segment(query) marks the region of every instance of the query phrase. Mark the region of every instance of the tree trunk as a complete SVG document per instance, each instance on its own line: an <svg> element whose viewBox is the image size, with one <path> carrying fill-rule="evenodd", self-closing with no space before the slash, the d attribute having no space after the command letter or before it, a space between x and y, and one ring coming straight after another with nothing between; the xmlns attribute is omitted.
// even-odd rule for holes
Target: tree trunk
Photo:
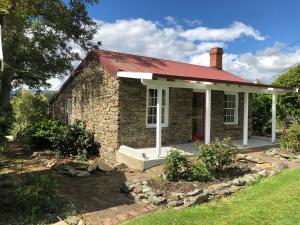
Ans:
<svg viewBox="0 0 300 225"><path fill-rule="evenodd" d="M7 73L2 73L4 72L0 73L0 108L5 112L9 112L11 108L10 106L10 102L12 86L13 74Z"/></svg>

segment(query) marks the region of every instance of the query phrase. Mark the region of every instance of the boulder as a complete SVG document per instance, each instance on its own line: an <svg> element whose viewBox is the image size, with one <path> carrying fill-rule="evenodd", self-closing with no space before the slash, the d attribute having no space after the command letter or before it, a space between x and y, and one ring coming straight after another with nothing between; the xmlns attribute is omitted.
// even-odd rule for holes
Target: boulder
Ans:
<svg viewBox="0 0 300 225"><path fill-rule="evenodd" d="M246 181L245 180L241 178L236 178L238 179L234 179L232 182L233 185L236 186L242 186L246 185Z"/></svg>
<svg viewBox="0 0 300 225"><path fill-rule="evenodd" d="M58 171L60 174L65 174L71 176L76 176L79 171L78 171L72 166L68 165L64 165L60 167Z"/></svg>
<svg viewBox="0 0 300 225"><path fill-rule="evenodd" d="M174 197L176 198L174 199L179 199L177 200L182 199L183 199L185 195L184 193L173 192L170 194Z"/></svg>
<svg viewBox="0 0 300 225"><path fill-rule="evenodd" d="M184 204L184 201L182 200L173 200L175 201L170 201L168 204L169 207L178 207Z"/></svg>
<svg viewBox="0 0 300 225"><path fill-rule="evenodd" d="M112 166L115 171L118 171L128 168L128 166L126 164L122 163L116 163Z"/></svg>
<svg viewBox="0 0 300 225"><path fill-rule="evenodd" d="M90 172L86 171L80 171L75 175L78 177L87 177L91 175Z"/></svg>
<svg viewBox="0 0 300 225"><path fill-rule="evenodd" d="M152 203L156 205L162 205L167 203L167 199L163 197L153 196L149 197L148 200Z"/></svg>
<svg viewBox="0 0 300 225"><path fill-rule="evenodd" d="M184 199L184 206L189 207L194 205L203 203L208 201L208 197L209 197L207 193L202 193L202 194L195 196L188 197Z"/></svg>
<svg viewBox="0 0 300 225"><path fill-rule="evenodd" d="M80 218L76 216L71 216L67 217L64 221L69 225L77 225L80 220Z"/></svg>
<svg viewBox="0 0 300 225"><path fill-rule="evenodd" d="M98 169L98 163L99 162L95 161L89 165L87 171L91 173L92 172Z"/></svg>
<svg viewBox="0 0 300 225"><path fill-rule="evenodd" d="M122 183L120 186L120 192L124 193L128 193L132 191L133 191L134 187L135 188L134 184L132 184L129 182L124 182L126 183Z"/></svg>
<svg viewBox="0 0 300 225"><path fill-rule="evenodd" d="M257 173L257 174L261 176L262 177L267 177L268 176L268 172L266 170L262 170Z"/></svg>
<svg viewBox="0 0 300 225"><path fill-rule="evenodd" d="M99 160L98 163L98 169L105 172L110 172L114 170L113 167L104 162Z"/></svg>
<svg viewBox="0 0 300 225"><path fill-rule="evenodd" d="M136 193L142 193L143 191L143 185L141 184L139 184L135 186L133 191Z"/></svg>
<svg viewBox="0 0 300 225"><path fill-rule="evenodd" d="M203 193L203 189L196 189L190 192L186 193L187 196L193 196Z"/></svg>

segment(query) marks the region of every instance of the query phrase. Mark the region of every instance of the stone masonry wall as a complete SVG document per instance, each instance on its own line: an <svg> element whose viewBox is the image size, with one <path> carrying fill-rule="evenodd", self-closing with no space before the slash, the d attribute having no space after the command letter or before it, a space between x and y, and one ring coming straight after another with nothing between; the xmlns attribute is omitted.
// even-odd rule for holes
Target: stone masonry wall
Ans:
<svg viewBox="0 0 300 225"><path fill-rule="evenodd" d="M155 146L156 128L146 128L146 86L141 84L140 80L130 79L120 79L120 121L119 140L120 144L132 147L151 147ZM169 126L165 128L162 128L162 145L181 143L186 143L191 141L192 125L192 89L169 88Z"/></svg>
<svg viewBox="0 0 300 225"><path fill-rule="evenodd" d="M75 77L61 92L51 104L52 118L57 119L64 123L67 123L66 105L67 99L71 98L73 100L72 119L73 123L77 119L86 122L87 128L95 133L95 138L101 145L101 155L109 157L113 157L113 151L119 147L118 140L119 97L118 92L119 82L117 78L105 72L97 66L91 66L87 68Z"/></svg>

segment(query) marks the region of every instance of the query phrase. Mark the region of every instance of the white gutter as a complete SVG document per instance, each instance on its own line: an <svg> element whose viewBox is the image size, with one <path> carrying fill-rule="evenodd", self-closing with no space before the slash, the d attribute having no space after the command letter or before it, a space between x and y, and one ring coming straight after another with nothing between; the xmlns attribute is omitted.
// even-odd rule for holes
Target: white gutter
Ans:
<svg viewBox="0 0 300 225"><path fill-rule="evenodd" d="M0 71L3 71L4 67L4 61L2 47L2 39L1 24L0 26Z"/></svg>
<svg viewBox="0 0 300 225"><path fill-rule="evenodd" d="M118 73L117 71L117 77L127 78L142 79L152 80L153 76L153 74L152 73L148 73L138 72L119 71Z"/></svg>

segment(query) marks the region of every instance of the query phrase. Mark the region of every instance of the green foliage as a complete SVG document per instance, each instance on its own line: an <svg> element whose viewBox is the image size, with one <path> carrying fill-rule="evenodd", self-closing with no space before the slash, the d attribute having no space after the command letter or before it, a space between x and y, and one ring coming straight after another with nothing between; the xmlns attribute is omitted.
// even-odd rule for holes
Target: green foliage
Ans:
<svg viewBox="0 0 300 225"><path fill-rule="evenodd" d="M271 131L271 112L272 102L271 95L257 94L255 94L253 98L252 111L252 123L253 131L255 134L264 136L266 135L270 135Z"/></svg>
<svg viewBox="0 0 300 225"><path fill-rule="evenodd" d="M16 193L18 204L21 209L25 214L30 215L31 220L36 220L43 217L45 213L52 212L56 210L58 203L56 188L57 188L57 182L52 178L48 176L44 175L40 175L38 176L31 176L26 182L21 184L18 188Z"/></svg>
<svg viewBox="0 0 300 225"><path fill-rule="evenodd" d="M198 180L196 181L207 181L211 179L212 177L211 173L209 171L203 163L199 160L195 162L191 161L188 157L188 156L176 149L170 151L167 156L166 159L166 165L165 170L166 178L171 181L177 181L181 180L192 181Z"/></svg>
<svg viewBox="0 0 300 225"><path fill-rule="evenodd" d="M300 123L300 93L289 93L287 94L282 96L278 96L278 101L279 115L282 119L287 117L291 117L291 119L299 123ZM294 67L293 67L286 72L282 74L275 80L273 82L274 85L289 87L299 88L300 86L300 64L299 64Z"/></svg>
<svg viewBox="0 0 300 225"><path fill-rule="evenodd" d="M197 160L193 165L192 169L193 179L194 180L202 182L206 182L212 179L213 179L213 175L206 166L201 160Z"/></svg>
<svg viewBox="0 0 300 225"><path fill-rule="evenodd" d="M165 173L168 180L174 181L185 180L189 180L193 178L192 171L192 164L190 160L189 161L188 156L182 153L179 150L175 149L171 151L167 154L166 161Z"/></svg>
<svg viewBox="0 0 300 225"><path fill-rule="evenodd" d="M284 150L289 152L300 153L300 124L293 124L289 129L285 131L285 132L282 136L280 142L280 147Z"/></svg>
<svg viewBox="0 0 300 225"><path fill-rule="evenodd" d="M14 120L12 132L13 136L16 137L22 132L30 126L34 126L44 120L48 118L48 103L46 97L39 93L33 94L29 91L24 90L20 92L17 96L13 97L12 101L12 105L14 114Z"/></svg>
<svg viewBox="0 0 300 225"><path fill-rule="evenodd" d="M55 149L60 157L71 156L77 156L79 159L86 160L88 156L96 155L99 154L99 145L95 141L94 134L86 130L86 126L83 122L77 121L73 125L69 127L60 123L59 121L47 120L36 126L28 130L29 142L30 144L41 145L39 144L50 145L54 149Z"/></svg>
<svg viewBox="0 0 300 225"><path fill-rule="evenodd" d="M224 169L225 166L229 165L235 161L236 154L238 149L237 145L233 144L230 138L226 138L222 140L222 141L218 139L207 145L201 145L203 144L198 145L198 155L199 159L203 162L210 171L214 172L218 172Z"/></svg>

